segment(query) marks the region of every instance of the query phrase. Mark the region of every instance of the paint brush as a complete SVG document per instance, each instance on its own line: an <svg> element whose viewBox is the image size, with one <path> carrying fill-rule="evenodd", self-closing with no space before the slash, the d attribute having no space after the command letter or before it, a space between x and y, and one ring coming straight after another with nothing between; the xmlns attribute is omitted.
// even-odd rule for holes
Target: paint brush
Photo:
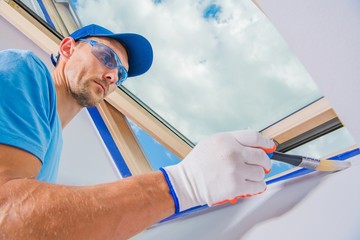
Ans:
<svg viewBox="0 0 360 240"><path fill-rule="evenodd" d="M351 162L347 161L328 160L324 159L319 159L302 156L299 155L287 154L275 151L271 157L271 159L287 163L292 165L318 171L339 171L347 168L351 166Z"/></svg>

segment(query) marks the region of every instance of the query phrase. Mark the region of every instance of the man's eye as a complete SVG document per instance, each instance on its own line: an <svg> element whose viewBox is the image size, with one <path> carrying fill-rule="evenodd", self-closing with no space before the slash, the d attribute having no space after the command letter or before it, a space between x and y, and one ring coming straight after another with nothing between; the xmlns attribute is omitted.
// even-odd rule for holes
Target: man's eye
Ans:
<svg viewBox="0 0 360 240"><path fill-rule="evenodd" d="M109 68L113 68L117 65L113 63L115 62L114 61L111 55L107 54L104 53L102 57L103 64L107 67Z"/></svg>
<svg viewBox="0 0 360 240"><path fill-rule="evenodd" d="M102 60L105 64L106 63L110 62L110 56L104 53L102 56Z"/></svg>

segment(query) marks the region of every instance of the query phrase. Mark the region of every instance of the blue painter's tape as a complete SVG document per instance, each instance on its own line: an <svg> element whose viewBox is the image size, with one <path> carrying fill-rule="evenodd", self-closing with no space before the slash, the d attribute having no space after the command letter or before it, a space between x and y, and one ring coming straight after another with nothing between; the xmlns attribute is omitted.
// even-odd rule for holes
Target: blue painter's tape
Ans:
<svg viewBox="0 0 360 240"><path fill-rule="evenodd" d="M359 148L355 148L357 149L350 150L346 152L340 154L332 157L328 159L333 160L345 160L351 157L353 157L360 154L360 150Z"/></svg>
<svg viewBox="0 0 360 240"><path fill-rule="evenodd" d="M40 7L45 17L46 22L55 30L56 30L55 26L52 21L42 1L43 0L37 0Z"/></svg>
<svg viewBox="0 0 360 240"><path fill-rule="evenodd" d="M279 177L268 181L265 183L270 184L277 182L289 179L307 174L315 171L313 170L303 168L290 173ZM345 160L351 157L353 157L360 154L360 150L359 148L355 148L357 149L350 150L346 152L339 154L328 159L331 160L335 160L340 161Z"/></svg>
<svg viewBox="0 0 360 240"><path fill-rule="evenodd" d="M124 178L127 177L132 176L132 175L125 161L117 147L108 129L99 112L96 107L92 107L94 108L87 108L87 109L99 132L104 142L114 161L120 173Z"/></svg>
<svg viewBox="0 0 360 240"><path fill-rule="evenodd" d="M276 178L268 181L266 183L267 185L281 181L289 179L300 176L313 172L315 171L313 170L303 168L298 170L297 170L290 173Z"/></svg>

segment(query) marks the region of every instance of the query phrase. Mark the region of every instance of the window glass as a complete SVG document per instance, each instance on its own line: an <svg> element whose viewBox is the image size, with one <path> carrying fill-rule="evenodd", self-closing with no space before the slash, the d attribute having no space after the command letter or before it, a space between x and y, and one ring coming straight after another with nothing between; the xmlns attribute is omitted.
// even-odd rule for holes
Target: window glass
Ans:
<svg viewBox="0 0 360 240"><path fill-rule="evenodd" d="M154 62L150 71L142 76L127 80L123 85L180 132L195 143L204 137L215 132L249 128L260 130L319 98L321 94L309 75L278 33L264 15L250 0L207 1L178 0L170 1L127 0L121 1L92 1L78 0L76 10L83 24L98 23L116 32L134 32L142 34L151 42L154 49Z"/></svg>
<svg viewBox="0 0 360 240"><path fill-rule="evenodd" d="M355 140L352 137L348 131L345 127L343 127L326 135L321 137L314 140L309 143L301 145L301 146L289 151L289 153L298 154L311 157L317 158L321 158L332 154L352 146L356 144Z"/></svg>
<svg viewBox="0 0 360 240"><path fill-rule="evenodd" d="M178 157L176 156L161 144L153 138L137 125L129 119L127 117L127 121L128 121L133 132L137 138L140 145L149 163L153 170L157 170L161 167L164 167L170 165L174 165L180 161Z"/></svg>
<svg viewBox="0 0 360 240"><path fill-rule="evenodd" d="M42 10L38 2L39 1L31 0L21 0L21 1L24 5L30 9L45 21L46 21L46 19Z"/></svg>

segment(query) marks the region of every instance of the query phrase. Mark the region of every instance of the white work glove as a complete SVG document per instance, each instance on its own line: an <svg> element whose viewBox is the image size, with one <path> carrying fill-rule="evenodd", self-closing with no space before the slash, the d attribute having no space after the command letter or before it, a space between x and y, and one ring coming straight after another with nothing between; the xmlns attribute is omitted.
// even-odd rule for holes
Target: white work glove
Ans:
<svg viewBox="0 0 360 240"><path fill-rule="evenodd" d="M221 133L216 134L199 142L183 161L176 165L165 167L161 169L167 181L175 203L175 213L180 212L190 208L207 204L209 206L229 202L236 202L236 198L246 197L264 192L266 189L266 184L264 180L265 174L269 172L271 168L271 162L265 151L270 152L274 151L276 146L273 141L264 137L258 132L251 130L238 131Z"/></svg>

